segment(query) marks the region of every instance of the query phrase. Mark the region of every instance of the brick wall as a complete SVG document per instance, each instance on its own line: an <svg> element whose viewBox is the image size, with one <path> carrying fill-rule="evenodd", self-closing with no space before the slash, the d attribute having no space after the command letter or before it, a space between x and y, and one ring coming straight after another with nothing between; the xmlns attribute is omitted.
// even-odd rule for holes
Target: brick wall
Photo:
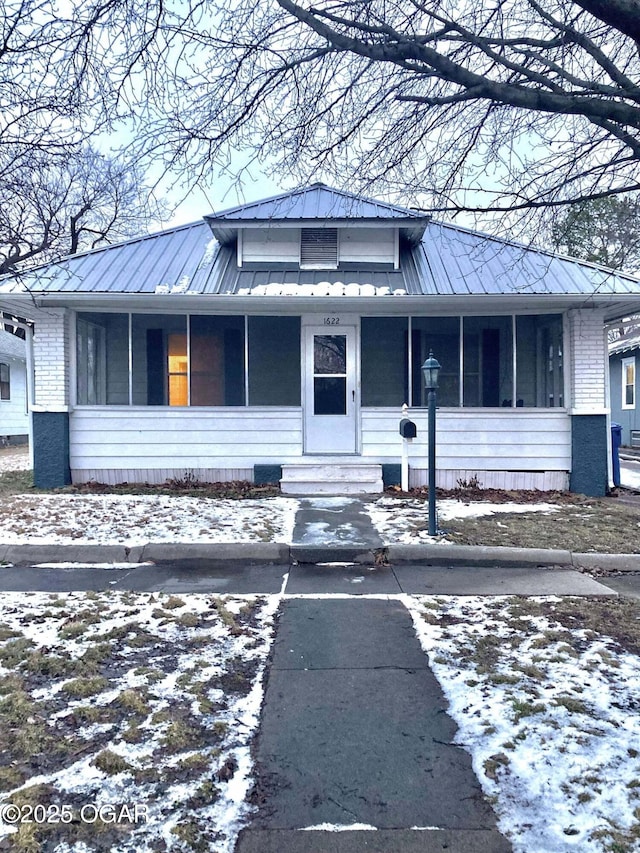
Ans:
<svg viewBox="0 0 640 853"><path fill-rule="evenodd" d="M571 374L571 408L576 413L602 412L606 406L605 373L608 368L608 360L605 341L603 309L573 309L568 312Z"/></svg>
<svg viewBox="0 0 640 853"><path fill-rule="evenodd" d="M34 346L35 378L34 391L36 408L53 411L63 411L68 407L69 401L70 330L69 315L67 310L50 308L36 322L33 342Z"/></svg>

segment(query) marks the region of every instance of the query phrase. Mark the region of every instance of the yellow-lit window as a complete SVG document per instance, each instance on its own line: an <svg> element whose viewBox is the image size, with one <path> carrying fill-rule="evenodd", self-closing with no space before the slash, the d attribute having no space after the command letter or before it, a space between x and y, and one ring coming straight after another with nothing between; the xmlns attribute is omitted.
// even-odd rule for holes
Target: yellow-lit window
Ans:
<svg viewBox="0 0 640 853"><path fill-rule="evenodd" d="M168 334L168 366L169 406L188 406L188 371L187 348L187 336L183 334Z"/></svg>
<svg viewBox="0 0 640 853"><path fill-rule="evenodd" d="M622 408L625 409L635 408L635 357L622 359L622 372L623 376L622 389Z"/></svg>

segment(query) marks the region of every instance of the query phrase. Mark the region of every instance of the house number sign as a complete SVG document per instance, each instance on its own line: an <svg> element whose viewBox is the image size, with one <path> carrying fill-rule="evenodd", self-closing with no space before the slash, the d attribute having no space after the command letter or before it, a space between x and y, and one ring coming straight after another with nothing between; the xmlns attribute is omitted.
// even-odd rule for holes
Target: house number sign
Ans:
<svg viewBox="0 0 640 853"><path fill-rule="evenodd" d="M336 316L325 316L323 319L323 325L328 326L335 326L340 325L340 318Z"/></svg>

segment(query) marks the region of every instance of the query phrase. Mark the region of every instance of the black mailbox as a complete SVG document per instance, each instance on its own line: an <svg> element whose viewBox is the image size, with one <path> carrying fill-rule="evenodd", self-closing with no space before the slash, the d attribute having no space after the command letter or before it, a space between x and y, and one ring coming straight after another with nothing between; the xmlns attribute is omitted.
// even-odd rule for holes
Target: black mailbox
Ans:
<svg viewBox="0 0 640 853"><path fill-rule="evenodd" d="M406 439L415 438L417 434L416 424L408 418L404 418L400 421L399 428L399 432L402 437Z"/></svg>

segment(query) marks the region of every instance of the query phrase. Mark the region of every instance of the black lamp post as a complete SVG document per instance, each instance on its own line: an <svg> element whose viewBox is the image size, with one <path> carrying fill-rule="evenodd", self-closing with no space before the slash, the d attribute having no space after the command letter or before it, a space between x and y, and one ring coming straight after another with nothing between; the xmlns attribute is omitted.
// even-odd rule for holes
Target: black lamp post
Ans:
<svg viewBox="0 0 640 853"><path fill-rule="evenodd" d="M428 405L428 532L431 537L437 535L436 509L436 469L435 465L436 453L436 390L438 386L438 376L441 366L430 351L429 356L422 366L425 385L428 395L427 401Z"/></svg>

